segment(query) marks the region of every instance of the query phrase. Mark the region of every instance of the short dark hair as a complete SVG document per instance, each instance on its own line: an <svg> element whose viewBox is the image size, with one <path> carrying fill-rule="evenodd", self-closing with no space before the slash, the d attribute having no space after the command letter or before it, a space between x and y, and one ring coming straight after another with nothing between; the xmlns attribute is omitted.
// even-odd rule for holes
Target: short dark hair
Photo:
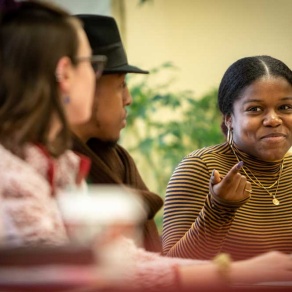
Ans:
<svg viewBox="0 0 292 292"><path fill-rule="evenodd" d="M27 143L40 143L46 146L52 155L57 156L64 152L71 145L70 133L60 99L59 87L56 79L55 72L59 59L64 56L68 56L73 64L78 50L77 19L55 5L36 1L22 1L16 8L1 12L0 19L0 141L7 148L11 150ZM52 119L54 115L62 122L62 129L53 144L48 142L48 135Z"/></svg>
<svg viewBox="0 0 292 292"><path fill-rule="evenodd" d="M263 55L261 56L255 56L242 58L233 63L227 70L223 76L222 80L221 80L218 92L218 105L220 110L223 115L223 120L221 126L222 130L226 135L227 129L224 122L224 116L231 114L233 110L233 106L234 102L238 99L245 88L264 76L269 75L276 77L281 77L285 79L292 85L292 73L288 66L281 61L277 59L270 56Z"/></svg>

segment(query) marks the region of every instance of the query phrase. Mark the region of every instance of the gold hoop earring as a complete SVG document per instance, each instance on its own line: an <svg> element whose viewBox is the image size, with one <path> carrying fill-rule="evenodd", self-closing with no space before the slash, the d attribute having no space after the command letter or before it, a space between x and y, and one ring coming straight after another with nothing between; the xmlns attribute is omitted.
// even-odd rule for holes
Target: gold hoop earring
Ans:
<svg viewBox="0 0 292 292"><path fill-rule="evenodd" d="M227 128L228 129L227 134L227 141L230 146L234 145L233 144L233 133L231 128L230 127L229 125Z"/></svg>

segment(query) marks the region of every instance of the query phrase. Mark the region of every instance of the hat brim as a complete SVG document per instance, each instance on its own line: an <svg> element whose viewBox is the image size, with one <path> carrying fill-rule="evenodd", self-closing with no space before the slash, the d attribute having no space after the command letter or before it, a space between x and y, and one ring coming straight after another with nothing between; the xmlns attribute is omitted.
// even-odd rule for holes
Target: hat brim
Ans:
<svg viewBox="0 0 292 292"><path fill-rule="evenodd" d="M106 68L104 69L103 74L107 74L124 73L132 73L145 74L149 74L149 71L141 70L140 68L130 65L126 64L128 65L124 65L113 68Z"/></svg>

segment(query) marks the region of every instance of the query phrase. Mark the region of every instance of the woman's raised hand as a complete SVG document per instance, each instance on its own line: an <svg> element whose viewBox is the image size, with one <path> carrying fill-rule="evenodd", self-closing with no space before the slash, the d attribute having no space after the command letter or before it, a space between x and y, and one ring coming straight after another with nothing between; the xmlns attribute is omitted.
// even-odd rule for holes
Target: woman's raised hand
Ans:
<svg viewBox="0 0 292 292"><path fill-rule="evenodd" d="M211 176L210 181L210 190L213 194L213 195L217 196L222 199L232 202L236 202L241 201L250 197L251 191L251 183L247 181L246 177L239 172L243 165L242 160L240 162L233 166L230 170L225 177L221 177L219 171L214 169Z"/></svg>

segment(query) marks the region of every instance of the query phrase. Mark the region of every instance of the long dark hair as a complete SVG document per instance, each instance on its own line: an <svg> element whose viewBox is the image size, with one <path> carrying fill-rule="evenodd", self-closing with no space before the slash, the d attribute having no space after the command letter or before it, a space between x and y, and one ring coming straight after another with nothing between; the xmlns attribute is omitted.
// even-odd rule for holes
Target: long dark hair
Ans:
<svg viewBox="0 0 292 292"><path fill-rule="evenodd" d="M61 102L58 84L56 80L55 72L58 61L62 56L67 56L71 59L73 64L78 48L78 40L76 27L77 20L67 12L52 5L36 1L23 1L13 5L11 1L6 0L2 8L0 23L0 142L7 148L14 152L26 143L40 143L46 146L51 154L57 156L64 152L70 145L70 133ZM62 128L54 142L48 142L48 137L53 117L57 117L62 122Z"/></svg>

